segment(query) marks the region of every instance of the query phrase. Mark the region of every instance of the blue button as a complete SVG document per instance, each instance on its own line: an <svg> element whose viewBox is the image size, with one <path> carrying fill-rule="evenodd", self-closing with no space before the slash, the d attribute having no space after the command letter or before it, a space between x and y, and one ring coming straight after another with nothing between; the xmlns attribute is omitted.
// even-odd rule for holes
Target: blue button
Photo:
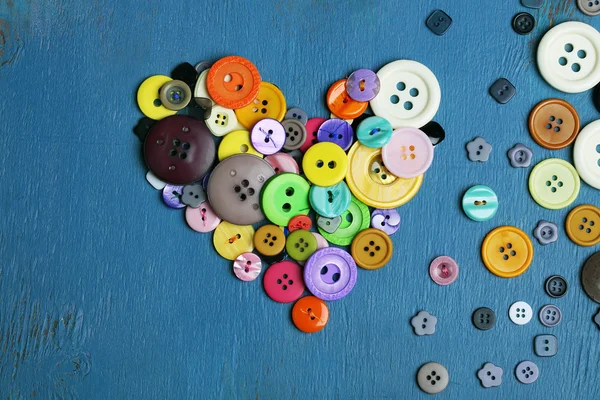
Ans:
<svg viewBox="0 0 600 400"><path fill-rule="evenodd" d="M310 188L309 199L311 206L319 215L329 218L337 217L346 211L350 205L351 199L351 194L349 189L345 182L343 181L333 186L327 187L322 187L314 185Z"/></svg>
<svg viewBox="0 0 600 400"><path fill-rule="evenodd" d="M389 142L393 134L393 130L390 122L384 118L378 116L374 116L364 119L359 125L357 129L357 140L363 145L370 148L381 148Z"/></svg>
<svg viewBox="0 0 600 400"><path fill-rule="evenodd" d="M494 191L489 187L481 185L477 185L470 188L464 195L462 201L462 206L465 213L472 220L480 222L489 220L496 214L498 207L498 200Z"/></svg>

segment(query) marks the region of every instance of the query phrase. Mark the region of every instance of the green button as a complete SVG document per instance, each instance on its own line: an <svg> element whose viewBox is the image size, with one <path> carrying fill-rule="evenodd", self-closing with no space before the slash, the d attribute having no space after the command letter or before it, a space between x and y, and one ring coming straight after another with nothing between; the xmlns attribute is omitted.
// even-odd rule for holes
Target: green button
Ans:
<svg viewBox="0 0 600 400"><path fill-rule="evenodd" d="M553 158L544 160L536 165L531 172L529 179L529 190L532 197L539 205L545 208L555 210L565 208L574 202L578 195L580 190L580 179L578 174L574 167L569 163L561 159Z"/></svg>
<svg viewBox="0 0 600 400"><path fill-rule="evenodd" d="M494 191L489 187L482 185L478 185L470 188L463 196L462 203L463 210L470 219L480 222L489 220L496 214L498 207L498 200Z"/></svg>
<svg viewBox="0 0 600 400"><path fill-rule="evenodd" d="M299 175L292 173L281 173L269 179L263 188L261 195L261 206L266 217L273 223L280 226L287 226L290 219L298 215L308 215L310 208L308 197L310 186L308 182Z"/></svg>
<svg viewBox="0 0 600 400"><path fill-rule="evenodd" d="M354 237L361 231L368 228L370 224L370 213L368 207L353 196L352 197L351 202L348 208L341 216L342 221L337 230L333 233L328 233L319 227L318 229L320 233L325 239L334 244L342 246L350 245Z"/></svg>
<svg viewBox="0 0 600 400"><path fill-rule="evenodd" d="M286 243L286 252L291 258L297 261L305 261L317 250L318 244L314 235L309 231L300 229L292 232L288 235Z"/></svg>

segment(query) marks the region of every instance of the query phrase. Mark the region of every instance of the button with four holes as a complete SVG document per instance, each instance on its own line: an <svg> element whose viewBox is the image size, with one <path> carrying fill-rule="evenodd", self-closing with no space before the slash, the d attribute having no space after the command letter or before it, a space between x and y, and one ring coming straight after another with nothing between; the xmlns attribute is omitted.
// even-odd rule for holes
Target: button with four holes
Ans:
<svg viewBox="0 0 600 400"><path fill-rule="evenodd" d="M252 281L256 279L260 273L262 269L262 264L261 259L257 255L253 253L247 252L239 255L233 263L233 270L236 277L243 281Z"/></svg>
<svg viewBox="0 0 600 400"><path fill-rule="evenodd" d="M284 128L285 134L285 142L283 148L289 151L299 149L306 140L307 135L306 128L302 123L302 122L296 119L285 119L282 124Z"/></svg>
<svg viewBox="0 0 600 400"><path fill-rule="evenodd" d="M397 177L408 179L417 177L428 170L433 160L434 154L434 148L427 135L417 128L401 128L395 130L391 140L382 149L382 158L388 170Z"/></svg>
<svg viewBox="0 0 600 400"><path fill-rule="evenodd" d="M539 374L539 370L536 364L530 361L523 361L516 366L515 370L515 374L520 383L526 384L530 384L535 382L538 378Z"/></svg>
<svg viewBox="0 0 600 400"><path fill-rule="evenodd" d="M442 392L447 386L449 382L449 375L447 369L441 364L433 362L430 362L421 366L417 374L417 382L421 390L429 394L436 394Z"/></svg>
<svg viewBox="0 0 600 400"><path fill-rule="evenodd" d="M529 178L529 191L533 199L541 206L545 208L555 210L565 208L574 202L578 195L580 190L580 179L578 174L574 167L566 161L556 158L551 158L542 161L535 166L531 172Z"/></svg>
<svg viewBox="0 0 600 400"><path fill-rule="evenodd" d="M535 21L534 17L530 14L526 12L520 12L514 16L512 22L512 26L516 33L522 35L526 35L530 33L534 29L535 25Z"/></svg>
<svg viewBox="0 0 600 400"><path fill-rule="evenodd" d="M329 317L329 311L326 303L322 300L314 296L305 296L297 301L294 305L292 311L292 321L297 328L303 332L308 333L314 333L323 329L327 324Z"/></svg>
<svg viewBox="0 0 600 400"><path fill-rule="evenodd" d="M272 119L279 121L283 120L286 110L286 101L284 95L278 87L268 82L260 82L260 88L255 99L247 105L241 108L234 110L238 121L248 130L252 129L256 123L265 118Z"/></svg>
<svg viewBox="0 0 600 400"><path fill-rule="evenodd" d="M372 270L378 269L384 266L391 259L393 252L393 243L387 234L379 229L369 228L358 233L354 238L351 245L351 253L357 265L365 269Z"/></svg>
<svg viewBox="0 0 600 400"><path fill-rule="evenodd" d="M283 250L285 248L286 240L283 230L279 227L271 224L267 224L262 226L256 230L253 239L255 249L262 255L271 257L280 254Z"/></svg>
<svg viewBox="0 0 600 400"><path fill-rule="evenodd" d="M472 220L480 222L489 220L495 215L498 209L498 200L495 192L489 187L482 185L478 185L472 187L465 192L462 201L462 208L466 215Z"/></svg>
<svg viewBox="0 0 600 400"><path fill-rule="evenodd" d="M221 220L213 211L208 201L204 201L198 208L187 207L185 213L185 218L187 223L190 228L197 232L204 233L210 232L216 229Z"/></svg>
<svg viewBox="0 0 600 400"><path fill-rule="evenodd" d="M211 114L207 120L206 118L206 125L214 136L220 137L234 131L243 130L243 127L238 122L234 110L229 109L216 105L212 107Z"/></svg>
<svg viewBox="0 0 600 400"><path fill-rule="evenodd" d="M297 261L306 261L317 249L317 242L315 237L307 230L300 229L292 232L288 235L286 242L286 252L291 258Z"/></svg>
<svg viewBox="0 0 600 400"><path fill-rule="evenodd" d="M569 146L576 138L579 132L580 124L579 115L573 106L567 102L561 99L550 98L542 101L535 106L529 115L528 126L531 137L542 147L552 150L560 149Z"/></svg>
<svg viewBox="0 0 600 400"><path fill-rule="evenodd" d="M429 273L432 280L439 285L444 286L448 285L454 282L458 277L459 271L459 267L455 260L450 257L446 256L440 256L433 260L431 264L430 263Z"/></svg>
<svg viewBox="0 0 600 400"><path fill-rule="evenodd" d="M225 259L235 260L241 253L252 252L253 248L253 241L254 229L251 225L239 226L223 220L217 227L213 234L213 244L218 254Z"/></svg>
<svg viewBox="0 0 600 400"><path fill-rule="evenodd" d="M545 285L545 291L550 297L557 298L563 297L566 293L568 289L568 285L566 279L561 276L554 275L546 279Z"/></svg>
<svg viewBox="0 0 600 400"><path fill-rule="evenodd" d="M580 246L593 246L600 243L600 209L593 205L585 204L576 207L572 210L569 213L566 220L566 232L569 238L575 243Z"/></svg>
<svg viewBox="0 0 600 400"><path fill-rule="evenodd" d="M534 251L531 241L527 235L521 230L515 227L507 226L503 226L495 229L486 235L481 247L481 253L483 261L488 270L499 277L508 278L512 278L523 274L529 267L533 259Z"/></svg>
<svg viewBox="0 0 600 400"><path fill-rule="evenodd" d="M486 307L480 307L473 312L472 317L472 322L477 329L484 331L491 329L495 325L496 321L496 316L495 312L491 309Z"/></svg>
<svg viewBox="0 0 600 400"><path fill-rule="evenodd" d="M536 355L540 357L550 357L556 355L558 351L558 343L557 338L553 335L537 335L534 340L534 350Z"/></svg>
<svg viewBox="0 0 600 400"><path fill-rule="evenodd" d="M540 321L544 326L549 327L554 327L561 323L562 317L562 313L558 307L554 305L545 305L540 309L539 316Z"/></svg>
<svg viewBox="0 0 600 400"><path fill-rule="evenodd" d="M530 322L532 318L533 314L531 306L527 303L523 301L519 301L512 304L509 310L509 317L514 324L520 325L524 325Z"/></svg>
<svg viewBox="0 0 600 400"><path fill-rule="evenodd" d="M280 303L288 303L293 302L301 297L305 289L305 287L302 276L302 269L297 263L285 260L271 265L265 272L263 281L264 289L268 296L273 300Z"/></svg>
<svg viewBox="0 0 600 400"><path fill-rule="evenodd" d="M180 80L171 80L161 87L160 92L160 99L163 105L168 109L177 111L185 108L190 103L192 95L191 90L187 84Z"/></svg>
<svg viewBox="0 0 600 400"><path fill-rule="evenodd" d="M306 152L303 158L302 165L303 170L308 180L316 185L324 187L332 186L343 180L346 174L348 163L348 157L342 148L336 144L328 142L322 142L310 147Z"/></svg>

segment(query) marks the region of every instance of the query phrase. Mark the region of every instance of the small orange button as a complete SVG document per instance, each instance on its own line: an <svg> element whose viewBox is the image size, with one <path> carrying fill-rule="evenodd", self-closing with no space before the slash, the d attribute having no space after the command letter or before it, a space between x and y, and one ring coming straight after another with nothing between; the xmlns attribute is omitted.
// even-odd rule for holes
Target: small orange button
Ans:
<svg viewBox="0 0 600 400"><path fill-rule="evenodd" d="M328 91L326 100L329 109L336 117L343 119L353 119L358 117L364 113L368 106L369 102L360 102L355 100L350 97L346 90L346 79L342 79L333 84Z"/></svg>
<svg viewBox="0 0 600 400"><path fill-rule="evenodd" d="M593 205L586 204L575 207L568 215L566 221L566 232L570 239L579 246L593 246L600 243L600 209Z"/></svg>
<svg viewBox="0 0 600 400"><path fill-rule="evenodd" d="M329 318L329 311L326 303L322 300L314 296L306 296L297 301L293 307L292 312L292 319L296 327L300 330L307 333L312 333L317 332L323 329L327 323Z"/></svg>
<svg viewBox="0 0 600 400"><path fill-rule="evenodd" d="M481 251L483 261L488 270L499 277L510 278L518 276L522 274L528 269L532 262L534 253L531 241L527 235L521 230L515 227L509 226L501 226L491 231L485 238L482 244Z"/></svg>

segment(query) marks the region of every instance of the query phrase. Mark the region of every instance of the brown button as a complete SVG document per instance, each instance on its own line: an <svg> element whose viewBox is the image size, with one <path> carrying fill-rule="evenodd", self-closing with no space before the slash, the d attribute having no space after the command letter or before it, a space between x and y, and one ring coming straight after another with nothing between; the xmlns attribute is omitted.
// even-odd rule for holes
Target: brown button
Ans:
<svg viewBox="0 0 600 400"><path fill-rule="evenodd" d="M200 121L185 115L175 115L160 120L153 126L144 143L144 155L146 163L151 171L160 179L169 183L182 185L194 183L203 177L214 161L216 156L215 146L213 137L203 121Z"/></svg>
<svg viewBox="0 0 600 400"><path fill-rule="evenodd" d="M229 157L220 162L211 173L207 188L208 199L215 213L222 219L237 225L249 225L262 221L265 217L260 207L260 193L264 184L275 172L268 162L257 156L246 154L237 154Z"/></svg>
<svg viewBox="0 0 600 400"><path fill-rule="evenodd" d="M373 270L381 268L390 260L393 253L393 245L391 240L386 233L378 229L368 228L358 233L351 243L351 253L357 265L365 269Z"/></svg>
<svg viewBox="0 0 600 400"><path fill-rule="evenodd" d="M551 98L553 99L547 99L537 104L531 112L529 118L529 130L532 137L539 145L547 149L556 150L566 147L574 141L580 129L580 121L577 113L573 106L563 100Z"/></svg>
<svg viewBox="0 0 600 400"><path fill-rule="evenodd" d="M255 233L253 240L255 249L261 254L265 256L276 256L282 252L286 243L286 239L283 230L277 226L272 224L268 224L260 227Z"/></svg>

